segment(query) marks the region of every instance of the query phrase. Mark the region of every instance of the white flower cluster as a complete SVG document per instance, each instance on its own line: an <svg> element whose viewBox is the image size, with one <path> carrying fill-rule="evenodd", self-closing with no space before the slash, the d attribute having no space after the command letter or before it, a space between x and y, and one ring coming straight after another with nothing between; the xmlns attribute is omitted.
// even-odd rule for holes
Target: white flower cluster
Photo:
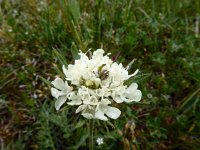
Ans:
<svg viewBox="0 0 200 150"><path fill-rule="evenodd" d="M125 84L124 86L124 81L137 74L138 70L135 71L132 75L128 75L128 72L122 65L112 61L108 56L108 54L104 56L104 50L98 49L93 53L92 58L88 58L88 56L80 51L80 59L76 60L74 64L70 64L67 68L63 65L63 71L66 77L64 82L61 78L56 78L52 83L54 87L51 90L52 96L56 98L55 107L57 111L66 101L68 105L77 105L76 113L81 112L81 115L88 119L93 119L108 120L108 118L116 119L120 116L121 112L118 108L110 106L114 103L131 102L135 101L137 102L141 100L141 91L137 89L138 85L136 83L132 83L128 88Z"/></svg>

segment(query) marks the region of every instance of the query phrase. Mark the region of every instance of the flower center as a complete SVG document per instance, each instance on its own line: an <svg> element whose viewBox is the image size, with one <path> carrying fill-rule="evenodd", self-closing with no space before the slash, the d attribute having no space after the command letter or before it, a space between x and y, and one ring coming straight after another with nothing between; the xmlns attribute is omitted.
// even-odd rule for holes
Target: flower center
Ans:
<svg viewBox="0 0 200 150"><path fill-rule="evenodd" d="M102 69L105 68L103 67L107 65L106 64L102 64L98 69L98 70L97 74L98 72L98 77L102 80L104 80L108 77L109 73L109 71L107 70Z"/></svg>
<svg viewBox="0 0 200 150"><path fill-rule="evenodd" d="M85 80L82 76L80 80L80 85L82 85L90 89L99 89L100 88L100 84L94 81L90 80Z"/></svg>

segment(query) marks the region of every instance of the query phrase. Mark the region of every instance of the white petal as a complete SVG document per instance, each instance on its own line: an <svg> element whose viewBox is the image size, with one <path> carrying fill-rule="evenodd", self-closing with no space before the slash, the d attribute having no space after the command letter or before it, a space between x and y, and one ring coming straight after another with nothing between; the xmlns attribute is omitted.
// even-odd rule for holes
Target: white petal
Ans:
<svg viewBox="0 0 200 150"><path fill-rule="evenodd" d="M90 113L82 113L81 115L86 118L89 119L93 119L95 117Z"/></svg>
<svg viewBox="0 0 200 150"><path fill-rule="evenodd" d="M56 110L59 110L62 105L66 102L67 98L66 96L62 96L60 97L56 100L55 105Z"/></svg>
<svg viewBox="0 0 200 150"><path fill-rule="evenodd" d="M79 53L80 57L80 60L84 61L82 62L87 62L89 59L87 55L81 52Z"/></svg>
<svg viewBox="0 0 200 150"><path fill-rule="evenodd" d="M127 99L124 95L119 97L124 101L122 102L127 102L128 103L132 102L132 100L128 98Z"/></svg>
<svg viewBox="0 0 200 150"><path fill-rule="evenodd" d="M126 91L129 92L135 91L138 87L137 83L132 83L127 89Z"/></svg>
<svg viewBox="0 0 200 150"><path fill-rule="evenodd" d="M67 92L69 92L73 90L73 87L69 86L67 82L68 81L65 81L65 85Z"/></svg>
<svg viewBox="0 0 200 150"><path fill-rule="evenodd" d="M95 118L98 119L106 121L109 119L105 116L104 117L104 112L103 112L100 110L98 110L95 114Z"/></svg>
<svg viewBox="0 0 200 150"><path fill-rule="evenodd" d="M95 96L91 96L90 99L90 105L97 105L98 101L98 100Z"/></svg>
<svg viewBox="0 0 200 150"><path fill-rule="evenodd" d="M121 96L112 96L113 100L117 103L122 103L123 101L124 100L119 97Z"/></svg>
<svg viewBox="0 0 200 150"><path fill-rule="evenodd" d="M75 93L74 93L70 94L69 100L70 99L72 100L66 104L73 105L78 105L82 104L81 96L79 95L75 95Z"/></svg>
<svg viewBox="0 0 200 150"><path fill-rule="evenodd" d="M135 58L126 66L126 70L129 70L136 59Z"/></svg>
<svg viewBox="0 0 200 150"><path fill-rule="evenodd" d="M76 110L75 114L76 113L80 113L79 112L84 110L87 106L88 105L80 105Z"/></svg>
<svg viewBox="0 0 200 150"><path fill-rule="evenodd" d="M125 98L125 96L123 100L128 103L133 102L133 101L137 102L141 100L142 94L140 90L135 90L133 94L132 92L132 94L127 96L129 98Z"/></svg>
<svg viewBox="0 0 200 150"><path fill-rule="evenodd" d="M131 102L136 101L137 102L141 100L142 95L141 91L137 89L138 85L136 83L132 83L127 89L124 94L123 96L124 96L123 100L126 102Z"/></svg>
<svg viewBox="0 0 200 150"><path fill-rule="evenodd" d="M63 64L62 69L66 77L68 76L68 72L67 74L68 71L64 65Z"/></svg>
<svg viewBox="0 0 200 150"><path fill-rule="evenodd" d="M55 88L51 88L51 93L53 97L58 98L60 96L66 95L65 94L65 93L61 91L59 91Z"/></svg>
<svg viewBox="0 0 200 150"><path fill-rule="evenodd" d="M139 69L137 69L133 74L129 75L129 78L135 76L139 71Z"/></svg>
<svg viewBox="0 0 200 150"><path fill-rule="evenodd" d="M78 105L82 104L82 101L76 101L74 100L66 103L69 105Z"/></svg>
<svg viewBox="0 0 200 150"><path fill-rule="evenodd" d="M107 99L102 99L101 101L101 105L107 105L112 103Z"/></svg>
<svg viewBox="0 0 200 150"><path fill-rule="evenodd" d="M92 58L92 59L99 58L103 57L104 51L103 49L96 49L98 50L94 51Z"/></svg>
<svg viewBox="0 0 200 150"><path fill-rule="evenodd" d="M60 90L66 90L66 86L64 82L61 78L56 78L53 82L52 80L52 84L54 85L54 87Z"/></svg>
<svg viewBox="0 0 200 150"><path fill-rule="evenodd" d="M133 101L136 101L137 102L141 100L142 94L140 90L136 90L133 96Z"/></svg>
<svg viewBox="0 0 200 150"><path fill-rule="evenodd" d="M120 116L121 112L118 108L113 107L109 106L106 106L106 109L104 111L107 116L113 119L116 119Z"/></svg>
<svg viewBox="0 0 200 150"><path fill-rule="evenodd" d="M84 100L86 105L86 103L89 104L86 102L89 102L90 96L90 94L88 93L83 93L82 96L83 102Z"/></svg>

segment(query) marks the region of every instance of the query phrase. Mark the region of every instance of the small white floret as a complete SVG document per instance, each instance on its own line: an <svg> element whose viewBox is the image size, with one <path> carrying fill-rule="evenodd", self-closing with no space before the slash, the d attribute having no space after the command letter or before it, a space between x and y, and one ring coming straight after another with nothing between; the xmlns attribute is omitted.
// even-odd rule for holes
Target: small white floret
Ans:
<svg viewBox="0 0 200 150"><path fill-rule="evenodd" d="M96 141L98 145L100 145L104 143L103 138L98 137Z"/></svg>

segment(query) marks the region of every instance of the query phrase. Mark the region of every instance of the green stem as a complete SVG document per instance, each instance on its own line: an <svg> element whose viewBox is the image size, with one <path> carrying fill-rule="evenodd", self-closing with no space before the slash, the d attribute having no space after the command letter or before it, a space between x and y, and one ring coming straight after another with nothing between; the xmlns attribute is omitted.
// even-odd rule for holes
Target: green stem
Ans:
<svg viewBox="0 0 200 150"><path fill-rule="evenodd" d="M94 148L93 145L94 147L93 140L93 131L94 121L95 120L91 119L89 121L89 150L94 150Z"/></svg>

